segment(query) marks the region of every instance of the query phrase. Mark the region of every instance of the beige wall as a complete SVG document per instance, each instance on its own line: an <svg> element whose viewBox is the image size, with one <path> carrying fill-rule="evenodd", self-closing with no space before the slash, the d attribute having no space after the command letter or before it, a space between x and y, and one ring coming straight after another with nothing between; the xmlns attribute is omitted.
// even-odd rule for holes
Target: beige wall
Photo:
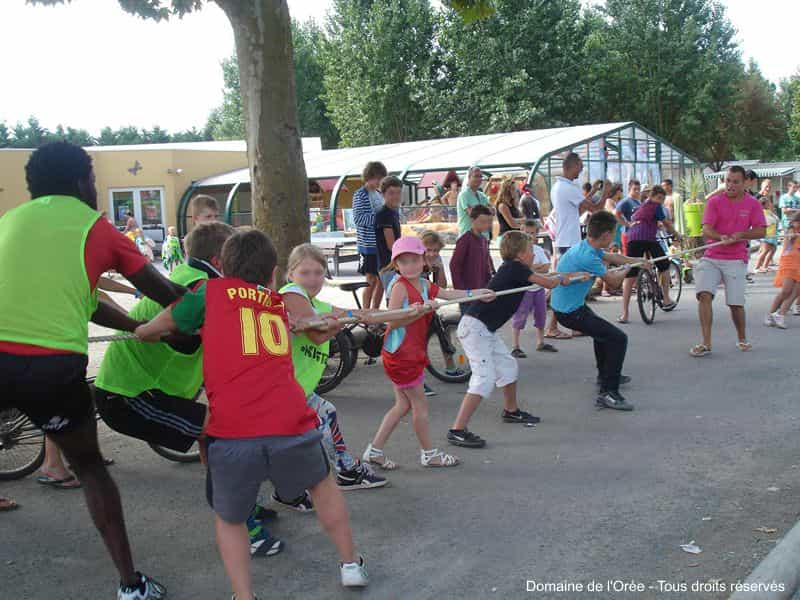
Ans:
<svg viewBox="0 0 800 600"><path fill-rule="evenodd" d="M246 152L233 151L177 150L94 150L86 148L93 160L98 196L98 210L110 211L110 189L158 187L164 190L164 216L166 226L175 225L178 205L181 197L192 181L228 171L247 167ZM24 173L24 167L31 152L27 150L0 150L0 214L29 199ZM131 171L138 160L140 168L134 175ZM181 169L181 175L168 173Z"/></svg>

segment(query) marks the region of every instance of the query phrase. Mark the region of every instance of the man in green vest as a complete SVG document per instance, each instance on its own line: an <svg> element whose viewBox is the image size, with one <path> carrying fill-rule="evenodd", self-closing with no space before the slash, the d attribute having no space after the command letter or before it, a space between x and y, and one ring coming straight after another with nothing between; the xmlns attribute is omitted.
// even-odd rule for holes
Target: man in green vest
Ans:
<svg viewBox="0 0 800 600"><path fill-rule="evenodd" d="M99 449L92 397L85 378L88 358L88 321L131 332L139 323L111 306L97 300L97 283L103 272L113 269L126 276L137 289L165 307L176 300L186 290L163 277L138 251L133 243L97 213L97 195L90 156L82 149L65 141L40 146L31 156L25 168L31 199L0 217L0 410L17 409L26 415L58 445L81 480L91 515L122 578L117 598L124 600L160 599L166 594L162 585L134 570L117 487L104 465Z"/></svg>

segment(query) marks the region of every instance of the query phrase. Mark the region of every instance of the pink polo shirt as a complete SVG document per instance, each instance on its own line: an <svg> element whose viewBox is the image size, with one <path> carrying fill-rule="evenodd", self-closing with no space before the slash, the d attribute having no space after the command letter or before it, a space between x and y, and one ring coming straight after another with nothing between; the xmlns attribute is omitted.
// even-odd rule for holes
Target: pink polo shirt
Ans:
<svg viewBox="0 0 800 600"><path fill-rule="evenodd" d="M757 200L747 193L742 200L732 201L724 191L711 197L707 202L703 217L703 224L712 226L715 231L722 235L731 235L735 233L748 231L752 228L765 227L766 223L762 208ZM748 261L747 242L743 241L735 244L717 246L706 251L704 256L711 259ZM711 243L715 240L706 240L707 243Z"/></svg>

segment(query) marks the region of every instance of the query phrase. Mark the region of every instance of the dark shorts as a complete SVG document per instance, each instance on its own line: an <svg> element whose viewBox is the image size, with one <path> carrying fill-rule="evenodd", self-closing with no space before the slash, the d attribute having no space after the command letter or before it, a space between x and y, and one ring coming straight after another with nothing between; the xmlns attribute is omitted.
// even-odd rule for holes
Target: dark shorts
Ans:
<svg viewBox="0 0 800 600"><path fill-rule="evenodd" d="M567 246L568 247L557 247L557 249L559 257L564 255L571 247Z"/></svg>
<svg viewBox="0 0 800 600"><path fill-rule="evenodd" d="M359 254L358 273L362 275L368 275L368 274L377 276L379 272L377 254Z"/></svg>
<svg viewBox="0 0 800 600"><path fill-rule="evenodd" d="M29 417L33 423L48 433L62 433L78 427L94 416L94 408L90 389L86 381L86 371L88 359L86 355L70 354L39 356L28 356L0 353L0 410L17 409Z"/></svg>
<svg viewBox="0 0 800 600"><path fill-rule="evenodd" d="M646 254L653 259L665 256L664 248L656 241L651 241L629 240L627 243L627 256L640 258L645 257ZM670 262L668 260L665 260L653 263L659 272L663 272L668 271ZM626 278L632 278L637 276L639 269L634 267L627 273Z"/></svg>
<svg viewBox="0 0 800 600"><path fill-rule="evenodd" d="M297 436L268 436L238 439L209 437L207 454L208 464L206 483L207 500L217 515L228 523L241 523L246 521L257 499L261 483L267 480L271 481L279 497L289 500L299 497L305 490L314 486L327 477L330 467L322 442L322 435L316 428Z"/></svg>
<svg viewBox="0 0 800 600"><path fill-rule="evenodd" d="M205 405L193 400L170 396L158 390L147 391L135 397L127 397L97 388L95 395L95 402L99 413L107 425L119 433L180 452L187 452L201 433L207 410Z"/></svg>

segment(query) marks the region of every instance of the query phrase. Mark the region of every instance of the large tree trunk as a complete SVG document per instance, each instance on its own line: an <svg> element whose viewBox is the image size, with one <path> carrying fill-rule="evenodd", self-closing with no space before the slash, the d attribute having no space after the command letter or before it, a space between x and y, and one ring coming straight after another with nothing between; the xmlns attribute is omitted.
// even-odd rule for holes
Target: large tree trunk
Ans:
<svg viewBox="0 0 800 600"><path fill-rule="evenodd" d="M284 268L289 253L294 246L309 240L309 228L307 182L298 121L290 18L286 0L216 0L233 25L240 75L240 81L252 191L252 206L255 227L268 234L277 248L280 266Z"/></svg>

